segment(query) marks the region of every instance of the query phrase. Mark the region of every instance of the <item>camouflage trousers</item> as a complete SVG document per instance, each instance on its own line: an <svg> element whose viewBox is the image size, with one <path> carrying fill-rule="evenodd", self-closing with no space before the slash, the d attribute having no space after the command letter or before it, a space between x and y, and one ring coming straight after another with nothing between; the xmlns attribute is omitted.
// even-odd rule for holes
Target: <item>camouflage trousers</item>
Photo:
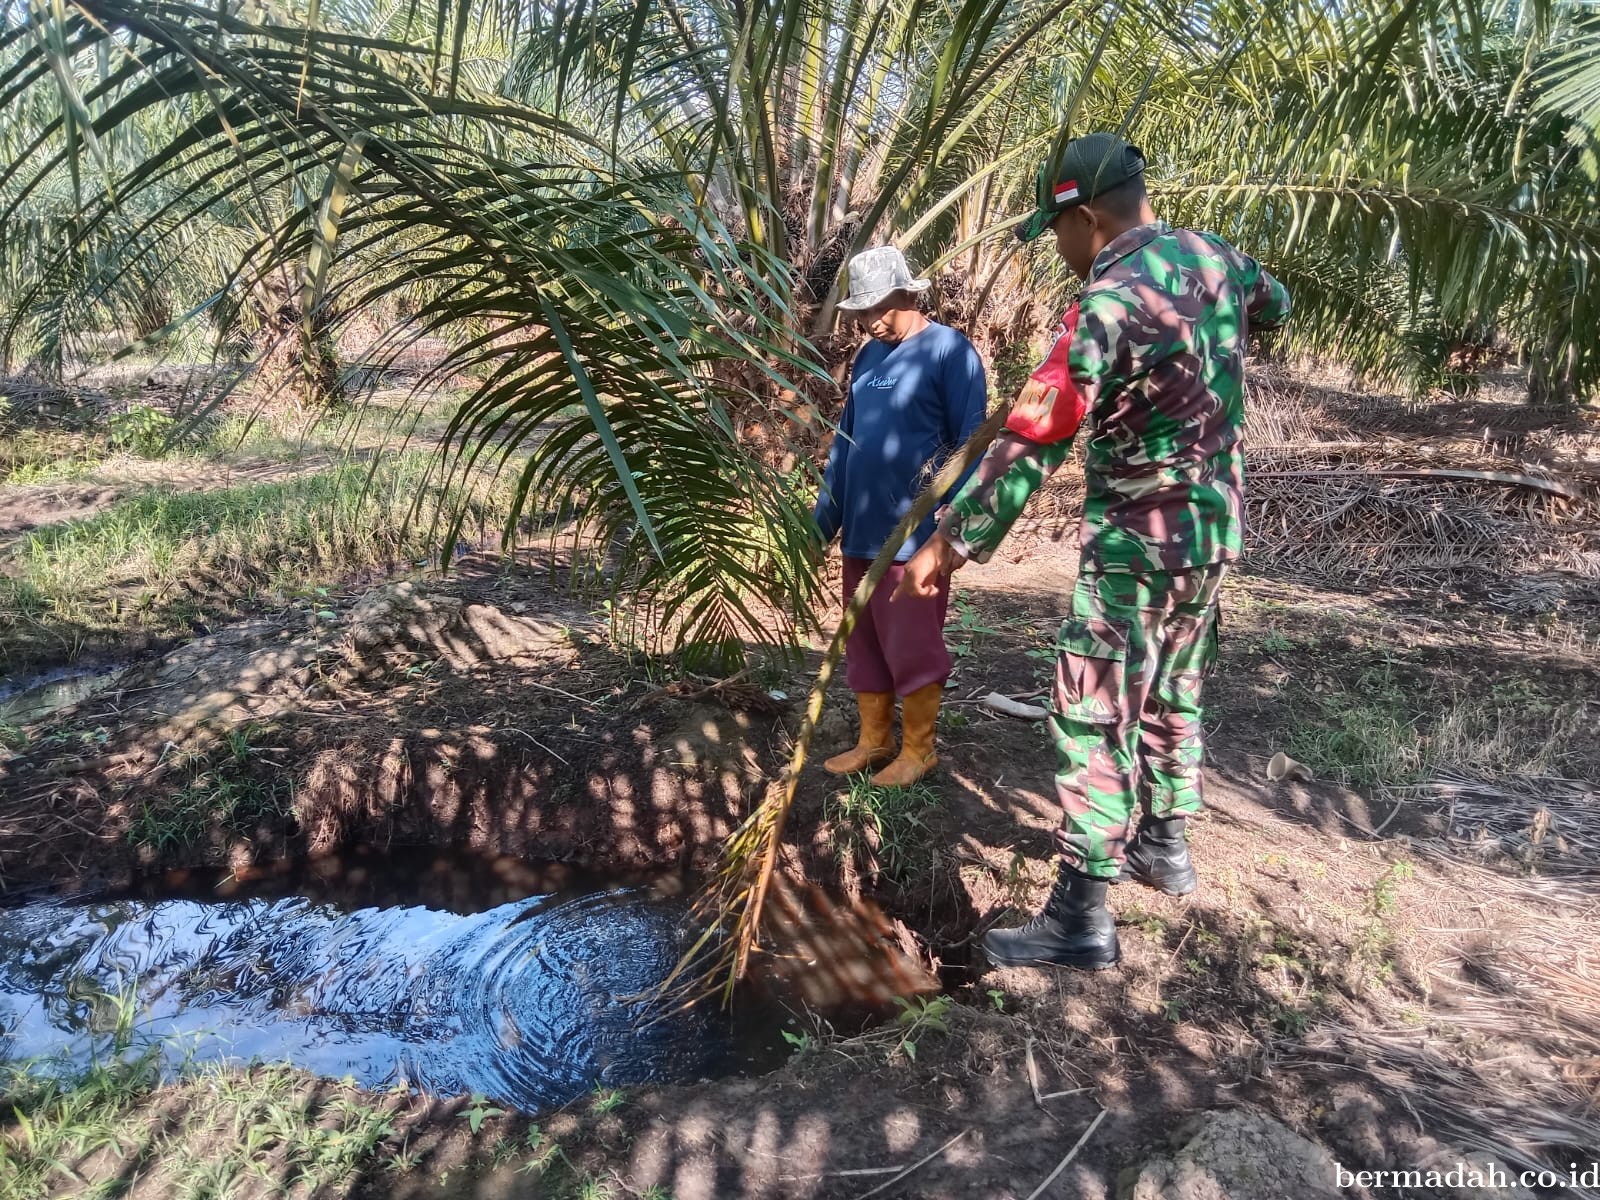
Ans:
<svg viewBox="0 0 1600 1200"><path fill-rule="evenodd" d="M1203 808L1202 684L1215 665L1219 594L1227 563L1176 572L1079 572L1070 614L1059 633L1056 681L1049 725L1059 760L1055 786L1065 814L1056 836L1059 851L1070 866L1095 877L1115 876L1140 809L1158 818L1197 812Z"/></svg>

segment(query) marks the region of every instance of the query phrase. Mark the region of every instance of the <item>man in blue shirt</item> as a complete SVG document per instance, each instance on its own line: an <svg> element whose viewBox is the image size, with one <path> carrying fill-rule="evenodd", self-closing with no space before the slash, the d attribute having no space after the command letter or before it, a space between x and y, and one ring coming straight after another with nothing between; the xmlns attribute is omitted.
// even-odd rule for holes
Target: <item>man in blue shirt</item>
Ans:
<svg viewBox="0 0 1600 1200"><path fill-rule="evenodd" d="M959 449L986 416L987 392L983 363L966 336L924 316L916 298L931 285L913 277L899 249L879 246L851 260L849 296L838 307L855 315L872 339L859 350L852 365L849 391L814 514L824 544L841 535L846 604L889 536L950 454ZM950 589L947 575L935 597L902 598L889 607L907 562L936 529L937 512L921 523L898 549L894 566L880 583L846 643L846 681L856 696L862 724L857 746L824 762L825 770L845 775L883 766L871 780L877 786L909 786L935 766L935 726L952 661L942 635ZM896 695L902 699L903 741L897 757L893 734Z"/></svg>

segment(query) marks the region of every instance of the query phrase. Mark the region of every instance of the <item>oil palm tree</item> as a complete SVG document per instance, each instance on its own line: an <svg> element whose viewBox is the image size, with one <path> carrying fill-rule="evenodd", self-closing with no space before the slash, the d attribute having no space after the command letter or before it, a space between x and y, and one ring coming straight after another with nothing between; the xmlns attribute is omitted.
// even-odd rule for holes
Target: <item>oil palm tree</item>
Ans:
<svg viewBox="0 0 1600 1200"><path fill-rule="evenodd" d="M427 281L425 297L400 341L447 333L455 345L441 372L471 369L483 378L450 427L456 449L440 471L515 470L522 494L551 512L571 512L620 556L618 587L659 601L659 620L676 645L733 653L748 640L788 644L783 613L804 612L811 593L808 516L788 481L761 470L741 450L726 412L737 390L713 369L727 360L751 363L778 387L808 368L774 338L787 322L786 267L707 217L679 176L623 162L582 127L478 87L451 52L451 37L408 41L339 29L326 11L313 21L278 18L268 7L90 1L6 9L0 33L0 102L43 120L7 135L18 149L0 175L0 224L9 232L46 190L67 181L74 203L35 281L71 279L74 261L91 245L127 279L140 263L157 270L182 248L177 236L228 204L253 236L231 271L193 308L196 313L257 289L286 270L302 281L300 312L327 316L326 329L387 300L395 287ZM137 121L156 131L133 162L107 152L113 134ZM372 268L340 276L335 259Z"/></svg>

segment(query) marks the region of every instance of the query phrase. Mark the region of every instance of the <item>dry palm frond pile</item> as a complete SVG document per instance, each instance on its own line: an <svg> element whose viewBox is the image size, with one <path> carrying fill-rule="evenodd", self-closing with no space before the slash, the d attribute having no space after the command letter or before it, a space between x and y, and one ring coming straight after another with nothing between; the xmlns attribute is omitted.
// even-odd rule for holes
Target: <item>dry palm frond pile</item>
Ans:
<svg viewBox="0 0 1600 1200"><path fill-rule="evenodd" d="M1489 781L1462 774L1446 774L1407 790L1416 798L1437 805L1447 812L1447 847L1483 863L1515 862L1531 873L1576 886L1600 884L1600 792L1593 783L1569 779L1530 777Z"/></svg>
<svg viewBox="0 0 1600 1200"><path fill-rule="evenodd" d="M1600 468L1600 434L1579 426L1559 432L1564 453L1512 456L1529 448L1528 420L1553 421L1548 414L1506 405L1476 404L1472 420L1386 398L1363 397L1295 385L1270 377L1252 385L1246 432L1248 557L1251 564L1316 583L1347 585L1383 580L1404 584L1517 577L1517 586L1497 597L1499 607L1537 613L1557 606L1564 591L1556 575L1600 581ZM1082 472L1069 466L1058 473L1018 529L1045 538L1070 537L1082 504ZM1483 423L1478 409L1495 415L1495 427ZM1519 428L1514 437L1498 427L1501 422Z"/></svg>
<svg viewBox="0 0 1600 1200"><path fill-rule="evenodd" d="M1495 576L1531 570L1568 572L1589 579L1600 578L1600 544L1592 534L1593 500L1566 484L1504 463L1484 470L1482 458L1458 465L1341 445L1251 448L1248 499L1251 557L1258 563L1319 581L1353 582L1419 575L1447 576L1470 571Z"/></svg>
<svg viewBox="0 0 1600 1200"><path fill-rule="evenodd" d="M1363 583L1380 577L1410 583L1421 575L1443 580L1469 573L1476 578L1560 572L1600 580L1600 486L1591 474L1511 455L1527 448L1525 427L1533 417L1548 423L1553 418L1524 407L1475 403L1472 414L1381 401L1292 385L1270 375L1252 387L1247 428L1250 555L1253 562L1319 582ZM1507 607L1536 609L1552 599L1537 588L1506 597ZM1565 438L1600 445L1594 433L1568 432Z"/></svg>
<svg viewBox="0 0 1600 1200"><path fill-rule="evenodd" d="M1315 1031L1305 1044L1281 1043L1278 1063L1286 1066L1325 1067L1359 1071L1380 1091L1401 1097L1423 1123L1459 1143L1463 1149L1490 1154L1503 1163L1524 1170L1556 1170L1564 1174L1573 1160L1586 1164L1600 1157L1600 1114L1583 1092L1582 1076L1531 1063L1476 1059L1459 1048L1409 1029L1385 1031L1330 1024ZM1600 1191L1579 1185L1561 1193L1585 1200L1600 1200Z"/></svg>
<svg viewBox="0 0 1600 1200"><path fill-rule="evenodd" d="M103 392L90 388L62 383L34 375L0 376L0 423L25 420L31 423L56 423L70 425L80 425L101 416L113 407L110 397Z"/></svg>
<svg viewBox="0 0 1600 1200"><path fill-rule="evenodd" d="M1467 885L1493 917L1476 935L1429 963L1428 972L1435 988L1435 1012L1456 1030L1518 1042L1549 1058L1556 1076L1581 1082L1595 1068L1594 1086L1580 1086L1581 1108L1600 1116L1600 903L1593 890L1571 882L1485 869L1469 861L1444 862L1458 882ZM1424 857L1446 858L1448 850L1413 843Z"/></svg>

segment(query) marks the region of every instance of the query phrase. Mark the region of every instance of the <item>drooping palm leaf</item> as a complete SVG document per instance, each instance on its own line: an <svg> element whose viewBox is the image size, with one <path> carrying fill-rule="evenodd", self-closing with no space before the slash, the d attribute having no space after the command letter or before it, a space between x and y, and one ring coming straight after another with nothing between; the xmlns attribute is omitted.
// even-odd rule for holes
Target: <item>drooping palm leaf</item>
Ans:
<svg viewBox="0 0 1600 1200"><path fill-rule="evenodd" d="M432 92L429 48L336 31L325 8L317 29L257 22L182 3L120 4L73 4L56 41L76 39L85 54L99 35L140 66L94 97L107 130L139 120L159 133L101 195L79 204L65 240L31 288L39 296L93 237L111 238L104 254L130 264L162 262L164 240L116 238L118 214L136 213L142 231L177 228L208 217L222 189L232 190L261 234L222 287L250 289L276 272L309 270L307 319L327 306L329 329L382 301L397 283L427 279L433 295L391 350L434 333L454 338L473 325L497 331L453 352L446 367L488 372L450 428L462 441L457 472L487 464L514 471L543 510L579 512L596 536L621 548L624 579L659 600L675 645L704 645L727 656L749 641L788 644L784 614L806 610L813 584L803 565L809 538L802 501L785 480L755 469L725 413L737 390L722 365L754 362L779 387L805 365L778 345L787 288L784 266L703 218L679 179L652 177L610 160L600 140L547 113L476 92L457 71ZM71 156L50 140L66 128L69 107L47 119L37 151L15 163L0 186L7 226ZM372 267L370 273L330 287L345 256ZM339 200L336 253L326 223Z"/></svg>

